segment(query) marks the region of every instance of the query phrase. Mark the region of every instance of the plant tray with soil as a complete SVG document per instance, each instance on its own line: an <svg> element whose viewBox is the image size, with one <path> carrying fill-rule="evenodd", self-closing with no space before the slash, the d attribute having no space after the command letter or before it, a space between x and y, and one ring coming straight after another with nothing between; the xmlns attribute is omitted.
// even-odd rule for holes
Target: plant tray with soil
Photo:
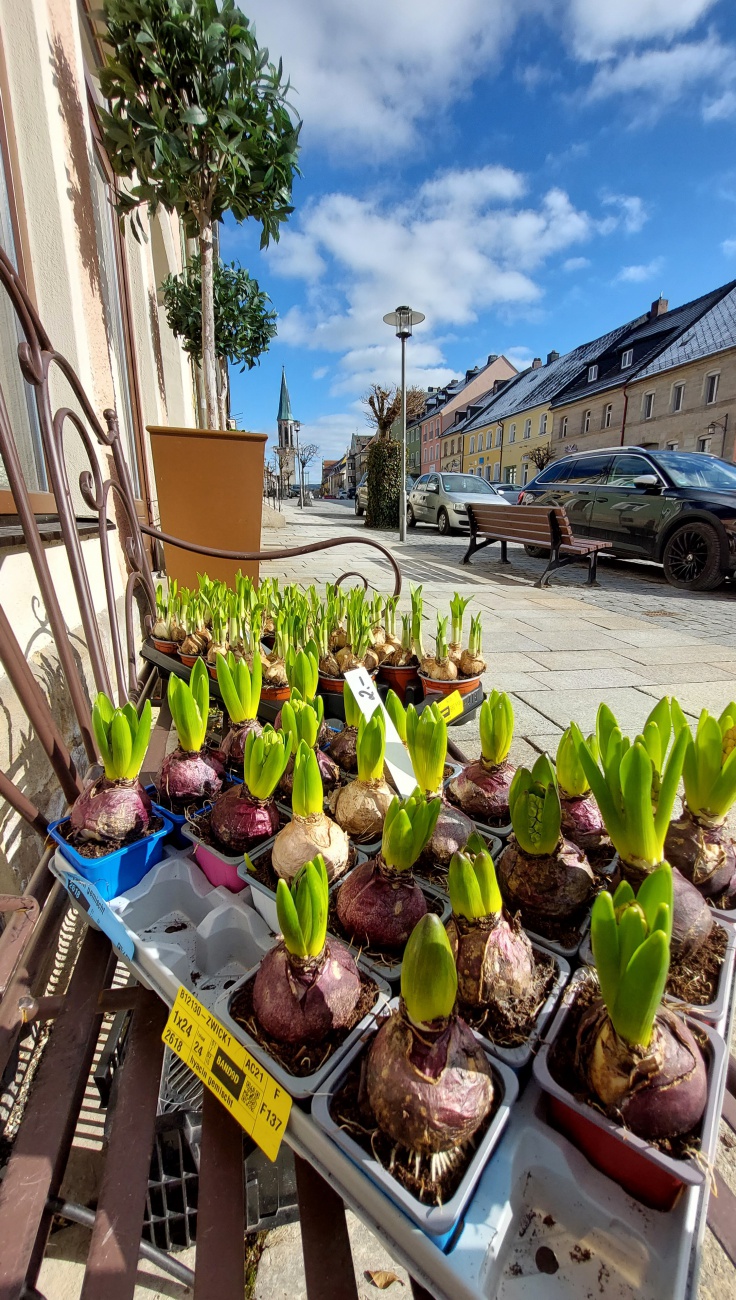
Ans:
<svg viewBox="0 0 736 1300"><path fill-rule="evenodd" d="M377 1028L376 1024L366 1032L350 1054L334 1071L327 1084L313 1099L312 1116L346 1154L425 1232L440 1237L450 1233L462 1215L483 1169L501 1138L518 1092L516 1077L508 1067L487 1053L493 1084L493 1102L489 1112L471 1138L461 1146L435 1155L419 1154L397 1144L379 1128L367 1098L364 1082L365 1059ZM393 1010L399 1005L396 999L387 1010Z"/></svg>
<svg viewBox="0 0 736 1300"><path fill-rule="evenodd" d="M167 826L163 817L153 814L144 829L137 831L132 830L119 839L111 839L103 843L83 838L83 834L73 829L68 818L57 824L55 838L72 848L76 854L85 859L95 861L107 857L150 837L161 833Z"/></svg>
<svg viewBox="0 0 736 1300"><path fill-rule="evenodd" d="M251 895L253 905L274 932L278 932L278 921L276 911L276 893L278 882L278 877L272 865L272 843L267 843L254 851L250 858L253 870L249 869L248 864L242 859L238 866L239 878L251 886ZM365 855L351 845L347 873L365 859Z"/></svg>
<svg viewBox="0 0 736 1300"><path fill-rule="evenodd" d="M550 953L535 944L533 948L535 968L535 986L526 999L503 1007L495 1006L475 1007L459 1002L459 1011L463 1019L497 1057L514 1069L521 1070L527 1066L554 1012L562 992L570 977L570 966L564 959Z"/></svg>
<svg viewBox="0 0 736 1300"><path fill-rule="evenodd" d="M403 951L384 947L371 947L363 944L342 926L337 911L337 890L349 877L349 871L330 891L328 926L330 932L336 934L352 947L359 949L361 954L381 978L393 984L400 979L403 955ZM449 901L440 891L430 884L416 880L425 899L428 911L437 916L444 922L450 914ZM365 861L365 855L360 856Z"/></svg>

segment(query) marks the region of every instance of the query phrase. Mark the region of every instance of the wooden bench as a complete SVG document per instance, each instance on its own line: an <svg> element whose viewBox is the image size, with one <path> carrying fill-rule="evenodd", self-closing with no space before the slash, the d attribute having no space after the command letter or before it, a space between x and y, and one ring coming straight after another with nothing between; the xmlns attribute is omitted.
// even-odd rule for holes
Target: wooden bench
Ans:
<svg viewBox="0 0 736 1300"><path fill-rule="evenodd" d="M461 563L469 564L471 556L477 551L496 542L501 544L501 563L508 564L507 547L509 541L550 551L549 564L534 586L545 587L553 571L575 561L586 560L588 564L587 585L598 585L596 580L598 551L610 548L611 543L575 537L564 507L535 505L506 507L475 502L467 505L470 528L470 542Z"/></svg>

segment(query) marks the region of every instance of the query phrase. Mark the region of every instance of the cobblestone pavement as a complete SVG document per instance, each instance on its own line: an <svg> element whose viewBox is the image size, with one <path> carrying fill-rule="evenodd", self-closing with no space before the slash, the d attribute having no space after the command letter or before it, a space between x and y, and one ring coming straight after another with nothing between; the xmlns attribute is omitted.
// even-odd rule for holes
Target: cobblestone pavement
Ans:
<svg viewBox="0 0 736 1300"><path fill-rule="evenodd" d="M572 565L553 577L551 588L541 592L532 586L544 568L544 561L532 559L519 547L509 547L510 566L502 566L490 548L474 557L470 567L459 566L467 544L461 536L442 538L433 530L418 525L402 547L392 534L370 532L354 516L352 503L318 502L309 510L286 503L287 526L277 534L280 549L338 536L375 539L387 545L399 563L405 584L400 607L408 607L408 583L422 583L430 635L437 608L444 613L454 589L475 596L471 608L484 610L484 654L489 666L483 685L506 690L513 696L517 728L512 756L515 762L533 761L538 751L554 750L562 730L574 717L585 730L593 729L598 704L605 699L629 733L639 730L652 706L664 693L675 694L693 719L704 706L719 712L736 694L736 590L730 582L713 594L682 593L668 586L657 566L604 560L599 563L599 588L585 588L585 567ZM321 587L347 570L357 570L377 589L393 588L389 564L366 547L347 546L332 551L262 565L262 573ZM258 1300L280 1300L280 1296L299 1295L300 1260L289 1256L300 1248L294 1231L292 1249L270 1253L257 1289ZM719 1300L736 1293L736 1271L709 1230L705 1239L698 1300ZM736 1164L731 1133L723 1126L717 1164L727 1182L736 1193ZM472 757L479 753L477 722L453 728L453 738ZM361 1258L372 1258L381 1248L368 1231L353 1220L354 1243L360 1242ZM264 536L264 547L273 546L273 534Z"/></svg>

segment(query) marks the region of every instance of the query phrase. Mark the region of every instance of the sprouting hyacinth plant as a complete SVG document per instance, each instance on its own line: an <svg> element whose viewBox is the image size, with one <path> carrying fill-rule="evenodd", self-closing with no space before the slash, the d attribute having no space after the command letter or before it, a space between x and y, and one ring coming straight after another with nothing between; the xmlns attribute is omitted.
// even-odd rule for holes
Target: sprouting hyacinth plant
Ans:
<svg viewBox="0 0 736 1300"><path fill-rule="evenodd" d="M277 882L276 907L282 941L271 948L260 964L253 987L253 1008L259 1025L279 1041L294 1044L322 1042L330 1032L349 1026L361 992L361 978L352 954L344 944L332 944L327 934L329 871L322 854L315 854L297 873L290 887L283 878Z"/></svg>
<svg viewBox="0 0 736 1300"><path fill-rule="evenodd" d="M316 643L309 643L306 649L294 650L293 645L289 651L285 663L287 678L292 691L297 693L300 698L308 703L312 703L315 699L319 678L319 670L318 666L319 654Z"/></svg>
<svg viewBox="0 0 736 1300"><path fill-rule="evenodd" d="M244 757L244 785L255 800L264 801L271 798L283 775L292 751L293 735L277 732L270 726L266 726L260 735L250 732L246 739Z"/></svg>
<svg viewBox="0 0 736 1300"><path fill-rule="evenodd" d="M406 873L411 871L432 835L440 810L440 799L427 798L422 794L416 793L404 800L394 797L385 817L382 840L381 855L385 867L396 873Z"/></svg>
<svg viewBox="0 0 736 1300"><path fill-rule="evenodd" d="M464 613L473 596L464 597L455 592L450 603L451 619L451 648L458 660L462 649Z"/></svg>
<svg viewBox="0 0 736 1300"><path fill-rule="evenodd" d="M416 586L410 585L411 613L411 637L413 653L421 665L425 658L425 652L423 643L422 626L424 616L423 611L422 585Z"/></svg>
<svg viewBox="0 0 736 1300"><path fill-rule="evenodd" d="M436 705L425 705L420 715L412 704L408 706L406 712L406 742L419 790L429 797L439 794L441 790L447 751L447 725Z"/></svg>
<svg viewBox="0 0 736 1300"><path fill-rule="evenodd" d="M138 780L150 737L152 719L150 701L145 702L139 718L132 703L118 709L104 693L99 693L92 708L92 726L97 746L104 768L104 778L87 782L72 807L70 817L71 829L75 837L85 841L91 840L112 848L133 837L142 835L147 830L152 812L151 801Z"/></svg>
<svg viewBox="0 0 736 1300"><path fill-rule="evenodd" d="M312 748L316 746L324 715L324 700L322 696L317 696L312 704L294 696L283 704L281 712L281 730L294 737L294 750L302 740Z"/></svg>
<svg viewBox="0 0 736 1300"><path fill-rule="evenodd" d="M563 733L558 744L556 756L556 776L561 796L569 798L581 798L590 793L590 784L580 760L572 730L569 726ZM599 756L598 743L595 735L591 734L586 739L586 744L597 762Z"/></svg>
<svg viewBox="0 0 736 1300"><path fill-rule="evenodd" d="M367 784L373 784L383 779L384 761L386 740L385 723L382 710L378 708L369 719L362 715L359 721L357 747L358 781Z"/></svg>
<svg viewBox="0 0 736 1300"><path fill-rule="evenodd" d="M236 726L256 719L261 695L262 672L260 657L255 657L251 671L243 658L237 660L230 650L226 657L221 654L217 654L216 663L217 679L223 701L231 722Z"/></svg>
<svg viewBox="0 0 736 1300"><path fill-rule="evenodd" d="M292 801L294 815L304 819L323 813L323 788L321 776L314 751L307 741L301 739L296 750L294 768L294 777Z"/></svg>
<svg viewBox="0 0 736 1300"><path fill-rule="evenodd" d="M277 875L290 883L301 867L318 853L323 855L330 880L336 879L346 871L349 855L349 843L346 833L324 811L324 788L316 751L302 738L295 752L293 773L292 796L293 818L277 833L272 852L272 865Z"/></svg>
<svg viewBox="0 0 736 1300"><path fill-rule="evenodd" d="M513 738L514 722L513 706L509 695L493 689L481 706L479 721L481 758L469 764L450 782L449 791L452 798L466 814L480 821L497 825L509 823L509 792L515 771L508 758Z"/></svg>
<svg viewBox="0 0 736 1300"><path fill-rule="evenodd" d="M403 744L406 745L407 727L406 714L406 710L404 706L396 693L390 688L386 695L385 706L386 710Z"/></svg>
<svg viewBox="0 0 736 1300"><path fill-rule="evenodd" d="M497 767L504 763L508 757L513 739L514 715L512 702L508 694L494 689L483 702L480 712L479 724L482 759L485 766L490 769Z"/></svg>
<svg viewBox="0 0 736 1300"><path fill-rule="evenodd" d="M591 1090L612 1117L643 1138L670 1138L690 1131L702 1117L707 1095L706 1069L701 1053L686 1023L662 1002L669 970L670 946L675 902L671 868L666 864L647 875L636 895L629 884L623 881L613 897L605 891L596 898L591 915L591 942L603 1003L579 1021L575 1057Z"/></svg>
<svg viewBox="0 0 736 1300"><path fill-rule="evenodd" d="M536 929L548 923L576 918L589 901L594 885L593 873L583 849L562 835L562 808L554 768L548 756L544 754L538 757L532 769L518 768L508 793L513 834L499 860L499 878L506 905L513 911L520 909L525 916L531 917Z"/></svg>
<svg viewBox="0 0 736 1300"><path fill-rule="evenodd" d="M386 741L386 731L383 711L379 707L369 719L361 716L357 736L357 778L339 788L332 797L330 806L339 825L357 842L370 842L381 834L386 814L393 797L393 792L384 778L384 764Z"/></svg>
<svg viewBox="0 0 736 1300"><path fill-rule="evenodd" d="M736 703L731 702L717 719L705 709L701 713L694 736L688 733L683 766L685 798L681 816L670 824L665 842L666 858L706 897L733 905L732 895L736 886L736 841L726 825L726 818L736 799Z"/></svg>
<svg viewBox="0 0 736 1300"><path fill-rule="evenodd" d="M190 680L188 684L173 673L169 676L167 695L169 707L176 729L180 747L184 753L197 753L203 747L207 732L209 715L209 680L206 665L202 659L197 659L191 670Z"/></svg>
<svg viewBox="0 0 736 1300"><path fill-rule="evenodd" d="M401 971L401 993L405 1012L412 1024L420 1028L448 1018L452 1015L457 995L457 970L446 931L436 914L428 913L416 925L405 948Z"/></svg>
<svg viewBox="0 0 736 1300"><path fill-rule="evenodd" d="M453 915L474 922L498 915L502 912L502 899L491 854L485 845L472 855L467 852L453 854L448 875L448 889Z"/></svg>
<svg viewBox="0 0 736 1300"><path fill-rule="evenodd" d="M486 670L486 664L482 652L482 615L479 613L471 618L470 632L467 650L463 651L460 660L460 670L465 677L472 677L481 675Z"/></svg>
<svg viewBox="0 0 736 1300"><path fill-rule="evenodd" d="M324 951L327 929L329 883L323 857L318 854L300 870L290 888L285 881L280 879L277 886L276 905L279 927L286 947L290 955L300 960L319 958Z"/></svg>
<svg viewBox="0 0 736 1300"><path fill-rule="evenodd" d="M476 833L468 843L464 852L453 855L448 874L448 889L453 913L446 926L457 965L459 1001L465 1007L493 1007L503 1019L516 1008L534 1006L538 998L540 979L536 969L533 950L527 935L504 914L502 897L492 857L486 844Z"/></svg>

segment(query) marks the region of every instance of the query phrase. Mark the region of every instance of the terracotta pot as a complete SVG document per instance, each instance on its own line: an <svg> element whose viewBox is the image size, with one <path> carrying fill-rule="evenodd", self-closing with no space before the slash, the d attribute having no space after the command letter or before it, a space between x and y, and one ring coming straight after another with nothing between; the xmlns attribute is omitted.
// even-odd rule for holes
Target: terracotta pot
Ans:
<svg viewBox="0 0 736 1300"><path fill-rule="evenodd" d="M319 673L318 690L323 693L330 694L343 694L345 680L343 676L336 678ZM369 674L371 680L375 680L379 670L377 669Z"/></svg>
<svg viewBox="0 0 736 1300"><path fill-rule="evenodd" d="M419 680L419 673L416 665L397 666L382 664L379 669L379 680L385 683L389 688L393 689L403 704L407 688Z"/></svg>
<svg viewBox="0 0 736 1300"><path fill-rule="evenodd" d="M289 685L283 686L274 686L263 684L261 688L261 696L262 700L272 702L289 700L291 691Z"/></svg>
<svg viewBox="0 0 736 1300"><path fill-rule="evenodd" d="M182 664L190 668L192 668L196 662L201 656L197 655L183 654L179 651L179 657Z"/></svg>
<svg viewBox="0 0 736 1300"><path fill-rule="evenodd" d="M159 639L151 637L152 643L157 651L166 655L173 656L177 655L178 651L178 644L176 641Z"/></svg>
<svg viewBox="0 0 736 1300"><path fill-rule="evenodd" d="M240 431L148 426L155 474L161 531L180 539L207 547L233 552L259 552L261 544L262 500L264 452L267 435ZM225 580L233 587L238 570L258 581L258 562L220 559L195 553L164 542L167 574L181 585L197 588L197 571L206 570L210 577Z"/></svg>
<svg viewBox="0 0 736 1300"><path fill-rule="evenodd" d="M419 671L418 676L421 681L425 697L431 694L446 696L458 691L462 695L468 695L480 685L480 676L467 678L459 677L452 681L439 681L431 678Z"/></svg>
<svg viewBox="0 0 736 1300"><path fill-rule="evenodd" d="M207 664L209 675L213 680L217 680L217 673L216 666L209 663Z"/></svg>

